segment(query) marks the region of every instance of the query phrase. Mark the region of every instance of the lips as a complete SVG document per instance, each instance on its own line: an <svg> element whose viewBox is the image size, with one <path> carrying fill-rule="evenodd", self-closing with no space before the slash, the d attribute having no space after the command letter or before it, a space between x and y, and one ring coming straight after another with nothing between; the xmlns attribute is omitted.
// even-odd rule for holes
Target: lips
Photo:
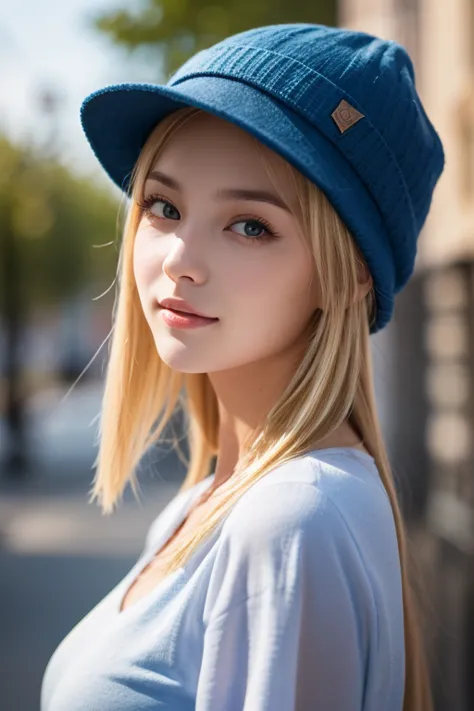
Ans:
<svg viewBox="0 0 474 711"><path fill-rule="evenodd" d="M209 321L213 321L220 320L216 317L208 317L194 310L189 311L180 308L182 302L184 307L188 307L188 304L183 300L178 301L177 299L165 298L160 301L157 301L158 308L168 310L171 312L184 317L192 317L204 319Z"/></svg>
<svg viewBox="0 0 474 711"><path fill-rule="evenodd" d="M198 315L190 312L188 312L179 310L175 308L169 307L161 307L163 308L167 308L165 309L176 313L179 315L180 314L188 316L196 316Z"/></svg>
<svg viewBox="0 0 474 711"><path fill-rule="evenodd" d="M187 317L197 319L201 319L211 321L216 321L220 319L216 318L212 318L203 316L193 313L181 311L174 309L170 307L166 307L166 310L170 311L174 313L179 316Z"/></svg>
<svg viewBox="0 0 474 711"><path fill-rule="evenodd" d="M180 313L187 316L195 316L209 320L219 320L215 317L208 317L195 309L183 299L179 299L171 297L167 297L158 302L158 306L178 314Z"/></svg>

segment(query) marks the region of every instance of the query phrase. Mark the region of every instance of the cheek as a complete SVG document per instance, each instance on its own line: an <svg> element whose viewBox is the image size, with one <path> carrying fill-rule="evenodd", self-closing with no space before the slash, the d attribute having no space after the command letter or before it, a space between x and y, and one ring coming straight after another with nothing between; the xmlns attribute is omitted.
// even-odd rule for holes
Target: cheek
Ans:
<svg viewBox="0 0 474 711"><path fill-rule="evenodd" d="M295 254L283 262L279 260L269 261L264 265L260 264L259 268L249 269L239 289L242 312L248 320L249 328L260 342L264 341L275 346L289 343L298 336L319 304L319 291L315 274L305 255L295 259Z"/></svg>
<svg viewBox="0 0 474 711"><path fill-rule="evenodd" d="M312 312L316 307L318 299L318 292L315 274L305 255L290 253L285 259L278 255L278 259L260 260L258 264L250 265L248 269L241 271L242 277L239 292L245 294L247 299L253 303L255 309L265 313L291 314L297 318L298 313Z"/></svg>
<svg viewBox="0 0 474 711"><path fill-rule="evenodd" d="M149 234L146 229L139 229L136 234L133 251L133 270L135 279L139 293L143 294L145 289L151 285L156 278L157 270L161 265L161 260Z"/></svg>

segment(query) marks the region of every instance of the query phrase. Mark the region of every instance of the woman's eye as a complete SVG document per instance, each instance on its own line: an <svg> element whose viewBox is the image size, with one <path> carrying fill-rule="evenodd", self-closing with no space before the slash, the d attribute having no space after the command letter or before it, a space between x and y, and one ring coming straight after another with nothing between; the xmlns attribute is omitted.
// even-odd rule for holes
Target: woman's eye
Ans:
<svg viewBox="0 0 474 711"><path fill-rule="evenodd" d="M246 220L242 221L236 222L231 226L241 225L243 226L242 230L239 234L245 237L255 237L253 238L264 236L262 235L268 232L268 231L263 224L256 220Z"/></svg>
<svg viewBox="0 0 474 711"><path fill-rule="evenodd" d="M165 200L161 199L153 199L153 201L148 204L148 210L151 215L160 218L176 220L181 218L177 210L172 204Z"/></svg>
<svg viewBox="0 0 474 711"><path fill-rule="evenodd" d="M236 231L250 243L260 244L275 239L279 236L270 225L262 218L259 219L247 217L249 218L237 220L226 229L233 228L232 231L237 227ZM181 216L178 210L167 200L156 195L149 195L143 199L143 201L137 203L145 215L150 219L154 218L160 220L166 219L175 220L180 220Z"/></svg>

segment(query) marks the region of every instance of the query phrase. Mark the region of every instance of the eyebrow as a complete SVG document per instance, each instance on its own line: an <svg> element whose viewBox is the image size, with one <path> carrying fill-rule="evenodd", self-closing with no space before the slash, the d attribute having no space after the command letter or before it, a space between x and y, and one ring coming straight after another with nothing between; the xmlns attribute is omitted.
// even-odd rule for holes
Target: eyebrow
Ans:
<svg viewBox="0 0 474 711"><path fill-rule="evenodd" d="M256 190L241 188L227 188L217 190L216 196L225 199L237 199L270 203L292 214L292 212L285 202L276 195L268 191L262 190ZM178 181L170 176L165 174L160 171L155 170L148 173L147 180L152 179L157 181L176 191L183 190Z"/></svg>

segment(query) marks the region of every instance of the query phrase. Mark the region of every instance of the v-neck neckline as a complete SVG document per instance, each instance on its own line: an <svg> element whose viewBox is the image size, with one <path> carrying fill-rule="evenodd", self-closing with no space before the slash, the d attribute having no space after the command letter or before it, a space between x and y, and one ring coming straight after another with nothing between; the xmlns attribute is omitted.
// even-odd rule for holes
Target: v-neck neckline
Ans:
<svg viewBox="0 0 474 711"><path fill-rule="evenodd" d="M149 551L148 555L141 557L119 585L114 606L115 616L120 620L142 610L161 594L163 590L171 586L184 572L184 566L180 567L163 578L148 592L122 610L121 607L128 592L135 583L137 579L157 554L171 538L189 514L194 504L201 495L212 484L215 474L214 472L187 491L180 507L161 534L156 545ZM318 453L322 455L352 452L375 465L375 459L367 453L352 447L342 446L312 450L300 456L312 455L318 457Z"/></svg>
<svg viewBox="0 0 474 711"><path fill-rule="evenodd" d="M124 579L118 588L117 597L114 607L115 614L119 619L132 613L136 609L142 609L160 594L163 589L171 585L184 571L184 565L164 577L149 591L123 609L121 609L126 596L139 577L157 554L172 537L185 520L199 496L212 484L214 473L201 481L194 487L187 492L181 506L161 533L157 542L146 556L142 556Z"/></svg>

